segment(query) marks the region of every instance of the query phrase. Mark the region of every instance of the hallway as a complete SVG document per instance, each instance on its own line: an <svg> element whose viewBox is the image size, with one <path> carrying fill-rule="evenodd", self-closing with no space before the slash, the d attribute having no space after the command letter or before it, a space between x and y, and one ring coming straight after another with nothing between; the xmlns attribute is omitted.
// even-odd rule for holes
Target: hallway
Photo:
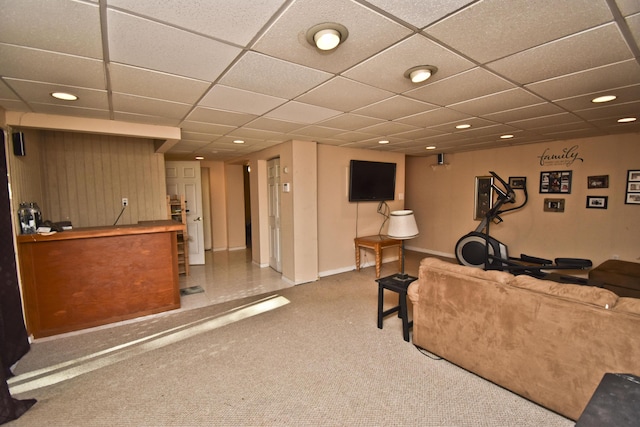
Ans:
<svg viewBox="0 0 640 427"><path fill-rule="evenodd" d="M190 265L190 276L180 275L181 301L182 309L192 309L239 299L245 297L257 295L294 286L282 279L282 275L269 267L262 268L252 262L250 249L231 251L205 251L205 265ZM184 295L184 289L200 287L195 289L195 293Z"/></svg>

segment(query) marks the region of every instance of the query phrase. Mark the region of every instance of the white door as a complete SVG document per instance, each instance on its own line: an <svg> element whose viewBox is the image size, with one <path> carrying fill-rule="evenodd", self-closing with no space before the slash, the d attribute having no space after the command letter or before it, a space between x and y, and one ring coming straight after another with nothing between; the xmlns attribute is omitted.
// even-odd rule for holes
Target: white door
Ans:
<svg viewBox="0 0 640 427"><path fill-rule="evenodd" d="M200 162L195 161L165 161L167 195L184 195L186 207L186 215L189 256L189 265L201 265L205 263L204 250L204 236L202 216L203 216Z"/></svg>
<svg viewBox="0 0 640 427"><path fill-rule="evenodd" d="M270 267L278 272L282 272L281 259L280 236L280 164L279 157L268 161L267 167L268 175L268 203L269 213L268 217L269 223L269 242L270 246L269 261Z"/></svg>

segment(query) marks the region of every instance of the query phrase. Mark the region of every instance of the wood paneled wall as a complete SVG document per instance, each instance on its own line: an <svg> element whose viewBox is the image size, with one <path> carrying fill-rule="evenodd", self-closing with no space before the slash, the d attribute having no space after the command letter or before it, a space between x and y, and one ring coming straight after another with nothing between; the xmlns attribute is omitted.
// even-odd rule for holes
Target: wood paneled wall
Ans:
<svg viewBox="0 0 640 427"><path fill-rule="evenodd" d="M31 161L21 166L21 158L15 158L16 175L12 176L19 199L14 199L16 204L23 200L38 202L44 218L54 221L70 220L74 227L83 227L112 225L120 213L122 198L128 198L129 204L117 224L133 224L139 221L163 219L167 218L164 158L162 154L154 153L154 140L105 135L48 131L27 134L27 158L38 160L39 170L35 170ZM41 194L36 194L29 188L42 188Z"/></svg>

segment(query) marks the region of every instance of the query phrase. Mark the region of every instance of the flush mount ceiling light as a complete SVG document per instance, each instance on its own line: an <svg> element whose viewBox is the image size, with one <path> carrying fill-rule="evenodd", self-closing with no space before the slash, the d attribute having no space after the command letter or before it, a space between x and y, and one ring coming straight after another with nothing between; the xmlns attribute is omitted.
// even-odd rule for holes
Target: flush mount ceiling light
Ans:
<svg viewBox="0 0 640 427"><path fill-rule="evenodd" d="M388 140L381 140L377 142L380 144L389 144L390 141Z"/></svg>
<svg viewBox="0 0 640 427"><path fill-rule="evenodd" d="M417 66L412 68L408 70L404 73L404 77L408 78L414 83L420 83L425 81L437 72L437 67L433 66L423 65L421 66Z"/></svg>
<svg viewBox="0 0 640 427"><path fill-rule="evenodd" d="M457 129L467 129L471 127L471 125L469 124L461 124L454 127Z"/></svg>
<svg viewBox="0 0 640 427"><path fill-rule="evenodd" d="M348 32L347 28L340 24L334 23L323 23L314 26L309 29L306 34L307 41L312 45L323 51L327 51L335 49L339 44L345 41L348 37Z"/></svg>
<svg viewBox="0 0 640 427"><path fill-rule="evenodd" d="M427 150L435 150L436 148L436 146L428 146L424 148Z"/></svg>
<svg viewBox="0 0 640 427"><path fill-rule="evenodd" d="M246 142L243 140L237 139L232 141L234 142L232 143L237 144L243 144Z"/></svg>
<svg viewBox="0 0 640 427"><path fill-rule="evenodd" d="M602 103L611 101L616 99L617 97L613 95L604 95L606 96L602 96L594 98L591 102L596 103Z"/></svg>
<svg viewBox="0 0 640 427"><path fill-rule="evenodd" d="M625 117L627 118L622 118L617 120L618 123L628 123L633 122L637 120L635 117Z"/></svg>
<svg viewBox="0 0 640 427"><path fill-rule="evenodd" d="M514 135L510 134L504 134L506 135L501 135L500 138L503 139L510 139L514 137Z"/></svg>
<svg viewBox="0 0 640 427"><path fill-rule="evenodd" d="M75 95L69 93L61 92L54 92L49 95L57 99L68 101L74 101L78 99L79 98Z"/></svg>
<svg viewBox="0 0 640 427"><path fill-rule="evenodd" d="M198 160L204 160L204 157L202 156L196 156L195 159Z"/></svg>

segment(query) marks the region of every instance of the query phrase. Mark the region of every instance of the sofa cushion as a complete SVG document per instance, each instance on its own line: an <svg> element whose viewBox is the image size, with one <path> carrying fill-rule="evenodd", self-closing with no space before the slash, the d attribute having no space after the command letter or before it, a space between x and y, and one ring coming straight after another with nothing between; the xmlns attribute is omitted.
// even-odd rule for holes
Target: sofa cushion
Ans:
<svg viewBox="0 0 640 427"><path fill-rule="evenodd" d="M613 308L617 304L618 297L615 293L608 290L592 286L565 284L539 279L525 275L519 275L514 278L510 284L515 287L527 289L559 297L570 300L577 301L598 306L607 309Z"/></svg>
<svg viewBox="0 0 640 427"><path fill-rule="evenodd" d="M429 257L430 258L425 258L421 261L420 265L447 271L470 277L506 284L514 278L512 274L507 272L492 270L486 271L479 268L461 265L446 261L437 258Z"/></svg>
<svg viewBox="0 0 640 427"><path fill-rule="evenodd" d="M620 297L617 302L613 309L616 311L623 312L631 313L640 315L640 299L636 298Z"/></svg>

